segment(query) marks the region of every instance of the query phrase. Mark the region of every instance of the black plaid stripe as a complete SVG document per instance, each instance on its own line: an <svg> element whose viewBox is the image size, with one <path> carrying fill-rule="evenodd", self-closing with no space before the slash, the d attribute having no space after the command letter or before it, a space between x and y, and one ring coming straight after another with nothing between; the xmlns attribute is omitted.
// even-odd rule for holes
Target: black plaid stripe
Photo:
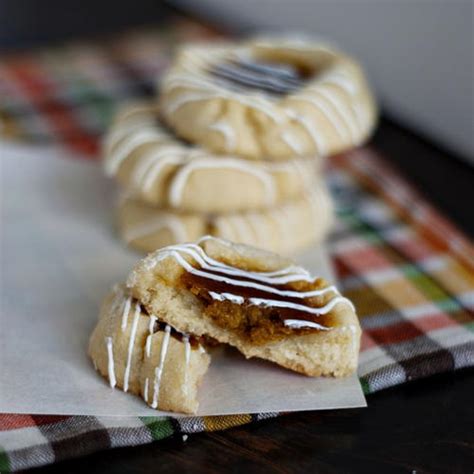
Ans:
<svg viewBox="0 0 474 474"><path fill-rule="evenodd" d="M54 462L87 454L112 447L109 431L99 422L97 418L90 416L77 416L65 419L56 423L42 424L41 417L32 417L38 420L38 427L49 442L50 447L54 455Z"/></svg>

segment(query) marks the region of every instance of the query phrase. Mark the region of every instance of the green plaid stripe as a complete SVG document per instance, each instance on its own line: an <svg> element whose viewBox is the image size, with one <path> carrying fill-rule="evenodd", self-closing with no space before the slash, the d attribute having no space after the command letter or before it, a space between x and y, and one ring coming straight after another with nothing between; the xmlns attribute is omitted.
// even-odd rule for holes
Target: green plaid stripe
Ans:
<svg viewBox="0 0 474 474"><path fill-rule="evenodd" d="M5 472L10 472L11 468L8 455L4 450L0 449L0 473Z"/></svg>
<svg viewBox="0 0 474 474"><path fill-rule="evenodd" d="M168 437L172 435L175 431L172 421L168 418L156 417L140 417L141 420L150 432L152 436L155 441L163 439Z"/></svg>

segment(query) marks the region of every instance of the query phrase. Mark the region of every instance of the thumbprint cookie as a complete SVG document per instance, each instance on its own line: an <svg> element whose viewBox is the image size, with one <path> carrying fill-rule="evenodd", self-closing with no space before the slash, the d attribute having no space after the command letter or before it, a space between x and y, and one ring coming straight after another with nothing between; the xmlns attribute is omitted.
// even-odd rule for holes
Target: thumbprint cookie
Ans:
<svg viewBox="0 0 474 474"><path fill-rule="evenodd" d="M127 194L150 205L189 212L218 213L260 209L277 205L284 201L300 197L311 187L321 163L317 158L295 158L278 163L263 159L257 162L230 155L220 156L197 146L193 146L179 138L160 123L157 106L150 103L136 103L127 105L119 111L103 143L103 155L105 171L110 176L115 176Z"/></svg>
<svg viewBox="0 0 474 474"><path fill-rule="evenodd" d="M313 40L287 37L279 38L267 37L240 43L216 43L184 46L169 69L162 77L159 84L161 111L165 121L179 136L221 154L230 153L256 160L262 157L278 161L297 156L327 156L358 146L368 139L376 123L377 111L375 101L362 68L354 59L336 48Z"/></svg>
<svg viewBox="0 0 474 474"><path fill-rule="evenodd" d="M263 248L287 255L293 254L311 245L322 242L331 229L333 221L333 205L328 190L322 181L315 184L313 190L302 197L274 207L260 210L218 214L185 213L155 208L134 199L122 198L118 211L118 224L120 237L131 247L140 251L149 252L164 246L196 240L203 235L209 234L218 237Z"/></svg>
<svg viewBox="0 0 474 474"><path fill-rule="evenodd" d="M286 258L256 248L206 236L197 242L166 247L151 254L138 263L127 279L127 286L130 293L147 311L178 331L198 337L206 336L235 347L248 358L257 357L271 361L291 370L310 376L344 376L353 372L357 367L361 330L353 304L332 285L321 278L316 278Z"/></svg>

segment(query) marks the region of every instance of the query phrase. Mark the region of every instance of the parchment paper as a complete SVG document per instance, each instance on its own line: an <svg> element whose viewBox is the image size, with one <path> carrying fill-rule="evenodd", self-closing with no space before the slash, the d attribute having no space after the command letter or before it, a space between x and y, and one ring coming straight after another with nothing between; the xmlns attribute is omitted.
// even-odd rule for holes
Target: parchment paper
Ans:
<svg viewBox="0 0 474 474"><path fill-rule="evenodd" d="M113 283L123 280L139 256L125 248L114 236L112 186L102 175L99 165L81 160L66 159L57 149L29 148L0 144L2 175L1 257L2 273L2 304L0 336L0 412L54 414L142 416L160 414L145 405L138 397L112 389L94 370L86 352L88 338L97 318L99 302ZM263 361L245 359L233 348L217 349L200 391L200 415L208 415L358 407L366 406L357 376L342 379L308 378ZM314 250L299 258L314 272L333 278L325 252Z"/></svg>

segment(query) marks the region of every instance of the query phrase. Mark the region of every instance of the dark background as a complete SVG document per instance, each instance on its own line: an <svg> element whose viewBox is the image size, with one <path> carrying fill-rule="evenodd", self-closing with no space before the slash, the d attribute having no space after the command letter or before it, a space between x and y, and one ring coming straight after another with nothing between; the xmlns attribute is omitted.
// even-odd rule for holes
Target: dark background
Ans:
<svg viewBox="0 0 474 474"><path fill-rule="evenodd" d="M170 11L169 7L159 0L137 0L133 1L89 0L76 1L62 0L0 0L0 49L16 49L30 47L72 38L96 36L121 30L125 28L143 25L155 25L166 18Z"/></svg>

